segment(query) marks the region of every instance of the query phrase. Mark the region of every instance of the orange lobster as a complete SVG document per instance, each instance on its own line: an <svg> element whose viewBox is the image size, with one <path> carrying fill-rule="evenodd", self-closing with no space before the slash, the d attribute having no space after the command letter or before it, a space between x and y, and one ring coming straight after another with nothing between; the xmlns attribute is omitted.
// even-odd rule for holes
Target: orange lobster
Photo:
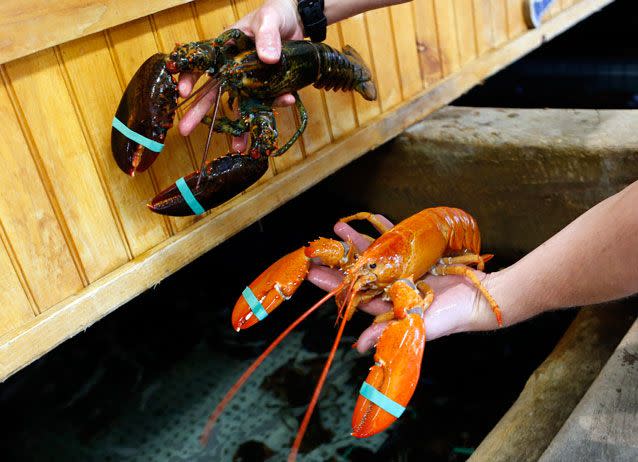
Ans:
<svg viewBox="0 0 638 462"><path fill-rule="evenodd" d="M320 238L278 260L264 272L245 290L235 306L232 316L233 327L238 331L256 324L293 295L308 273L313 258L325 265L340 268L345 274L343 281L289 326L243 374L212 413L200 440L205 444L216 421L226 405L251 374L290 331L332 296L338 296L341 321L337 335L289 455L289 461L294 461L342 335L345 324L352 316L358 306L382 294L392 302L393 309L376 317L374 322L391 321L383 332L376 346L375 363L361 388L352 419L353 436L360 438L371 436L384 430L396 420L407 405L417 385L425 342L424 313L434 299L434 292L421 278L428 274L439 275L461 275L467 277L489 302L498 324L502 325L501 313L497 304L468 265L476 265L480 271L493 255L480 255L480 235L475 219L460 209L440 207L426 209L389 228L377 216L364 212L344 218L339 221L367 220L382 234L363 252L358 255L352 244L330 239Z"/></svg>

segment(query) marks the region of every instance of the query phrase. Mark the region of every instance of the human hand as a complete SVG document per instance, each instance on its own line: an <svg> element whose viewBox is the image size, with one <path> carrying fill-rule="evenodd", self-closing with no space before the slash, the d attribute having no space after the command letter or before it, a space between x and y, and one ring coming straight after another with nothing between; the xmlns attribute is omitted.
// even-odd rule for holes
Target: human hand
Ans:
<svg viewBox="0 0 638 462"><path fill-rule="evenodd" d="M464 277L455 275L439 276L429 275L423 279L434 291L434 301L425 313L426 339L431 340L454 333L468 331L491 330L497 327L495 318L487 302L476 288ZM313 264L306 279L326 291L334 289L342 280L343 274L335 269ZM356 344L357 350L362 353L374 346L387 325L387 321L382 323L374 323L361 334ZM334 228L336 234L345 241L351 241L361 253L371 243L346 223L338 222ZM392 310L392 305L378 297L368 303L357 308L374 316ZM489 291L495 273L488 274L478 271L474 271ZM391 225L383 216L376 216Z"/></svg>
<svg viewBox="0 0 638 462"><path fill-rule="evenodd" d="M231 27L240 29L255 40L257 54L264 63L273 64L279 62L281 51L281 40L298 40L303 39L303 30L294 0L267 0L260 8L250 13L241 19ZM214 89L207 93L185 113L178 125L180 133L185 137L190 134L212 107L218 91ZM181 97L186 99L191 93L195 83L202 74L193 73L183 73L179 75L178 90ZM279 97L275 100L274 105L282 107L294 105L295 99L290 93ZM247 143L247 135L240 137L234 137L232 143L232 151L244 151Z"/></svg>

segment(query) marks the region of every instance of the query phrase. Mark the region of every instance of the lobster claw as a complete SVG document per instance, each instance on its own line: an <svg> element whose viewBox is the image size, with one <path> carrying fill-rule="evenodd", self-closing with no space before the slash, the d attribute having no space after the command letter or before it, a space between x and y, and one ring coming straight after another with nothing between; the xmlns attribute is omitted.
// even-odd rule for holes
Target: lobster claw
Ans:
<svg viewBox="0 0 638 462"><path fill-rule="evenodd" d="M152 56L142 64L129 83L123 95L113 120L113 126L111 134L111 146L113 155L119 167L126 173L132 176L137 172L141 172L147 169L157 157L163 146L167 131L172 126L177 105L178 92L175 78L166 67L166 55L159 53Z"/></svg>
<svg viewBox="0 0 638 462"><path fill-rule="evenodd" d="M401 414L411 398L418 382L425 343L425 331L423 319L419 314L413 313L406 315L403 319L392 321L384 331L377 344L375 356L375 365L371 367L369 374L362 386L352 418L353 436L359 438L369 437L384 430L394 422Z"/></svg>
<svg viewBox="0 0 638 462"><path fill-rule="evenodd" d="M196 171L180 179L175 183L158 194L147 206L154 212L165 215L176 216L198 215L225 202L246 189L262 177L268 168L268 157L262 157L254 158L250 156L238 154L231 154L214 159L206 164L205 171L200 180L200 172Z"/></svg>
<svg viewBox="0 0 638 462"><path fill-rule="evenodd" d="M232 315L232 324L236 331L252 326L265 317L283 302L292 296L307 276L310 264L310 258L306 256L306 248L303 247L281 258L274 263L246 288L236 303Z"/></svg>

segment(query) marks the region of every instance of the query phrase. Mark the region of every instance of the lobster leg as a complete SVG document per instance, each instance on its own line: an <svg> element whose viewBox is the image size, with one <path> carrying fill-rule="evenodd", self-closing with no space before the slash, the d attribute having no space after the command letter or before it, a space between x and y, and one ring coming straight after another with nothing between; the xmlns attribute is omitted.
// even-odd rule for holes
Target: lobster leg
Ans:
<svg viewBox="0 0 638 462"><path fill-rule="evenodd" d="M502 327L502 314L496 301L487 290L470 267L464 266L450 266L443 264L434 266L431 270L430 273L434 275L459 275L468 278L487 300L496 318L499 327Z"/></svg>
<svg viewBox="0 0 638 462"><path fill-rule="evenodd" d="M392 227L381 221L376 215L369 212L360 212L340 219L340 221L346 223L350 221L359 220L366 220L378 231L383 234L391 229Z"/></svg>
<svg viewBox="0 0 638 462"><path fill-rule="evenodd" d="M225 116L220 116L214 123L214 131L218 133L225 133L234 136L240 136L247 131L248 131L248 127L245 122L241 119L232 120ZM212 117L206 115L201 122L206 125L210 125L212 122Z"/></svg>
<svg viewBox="0 0 638 462"><path fill-rule="evenodd" d="M386 291L393 303L394 316L397 320L390 322L378 341L374 358L375 363L361 388L352 418L353 436L360 438L371 436L384 430L400 416L411 398L418 382L425 343L425 330L423 314L433 300L433 291L426 285L419 285L426 291L423 296L410 279L401 279L391 285Z"/></svg>
<svg viewBox="0 0 638 462"><path fill-rule="evenodd" d="M254 48L254 40L246 34L240 29L230 29L225 31L216 38L213 41L215 45L221 46L232 40L234 41L235 45L239 51L248 50L246 49Z"/></svg>
<svg viewBox="0 0 638 462"><path fill-rule="evenodd" d="M280 148L276 151L270 155L274 157L279 156L285 153L297 140L305 130L307 126L307 122L308 118L307 112L297 92L294 92L295 102L296 108L300 118L300 126L286 143Z"/></svg>
<svg viewBox="0 0 638 462"><path fill-rule="evenodd" d="M348 265L354 258L354 248L343 242L324 238L319 238L308 245L292 252L275 262L246 288L236 303L232 315L232 324L236 331L250 327L266 317L284 301L292 297L302 282L306 279L312 259L318 259L322 264L332 267L340 267Z"/></svg>
<svg viewBox="0 0 638 462"><path fill-rule="evenodd" d="M477 254L468 253L463 255L452 257L445 257L440 259L439 262L444 265L448 265L461 264L467 265L476 264L478 270L483 271L485 263L495 256L492 254L477 255Z"/></svg>

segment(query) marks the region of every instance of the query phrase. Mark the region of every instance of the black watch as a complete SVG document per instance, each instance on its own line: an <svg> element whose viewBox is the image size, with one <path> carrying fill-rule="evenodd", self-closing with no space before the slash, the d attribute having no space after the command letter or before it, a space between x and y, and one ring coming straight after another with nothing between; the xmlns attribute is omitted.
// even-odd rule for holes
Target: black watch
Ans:
<svg viewBox="0 0 638 462"><path fill-rule="evenodd" d="M324 0L298 0L298 10L304 29L304 35L315 42L320 42L326 39L327 19L324 14Z"/></svg>

